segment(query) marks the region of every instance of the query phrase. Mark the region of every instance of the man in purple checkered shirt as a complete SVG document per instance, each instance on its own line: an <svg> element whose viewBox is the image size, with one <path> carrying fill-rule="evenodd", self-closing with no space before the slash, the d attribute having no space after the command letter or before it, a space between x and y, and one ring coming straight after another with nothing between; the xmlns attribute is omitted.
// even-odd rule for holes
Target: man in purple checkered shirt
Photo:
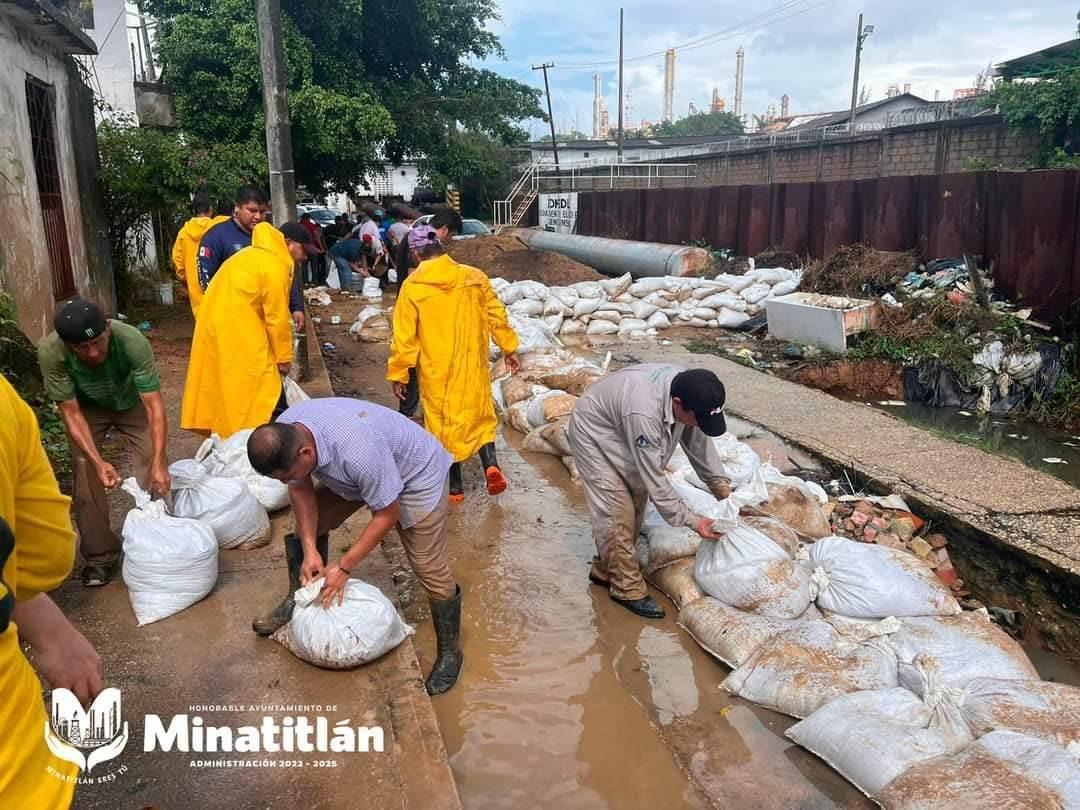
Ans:
<svg viewBox="0 0 1080 810"><path fill-rule="evenodd" d="M275 422L255 429L248 442L248 456L255 471L287 483L297 531L285 537L290 592L272 612L253 621L254 631L267 636L292 618L294 590L321 576L325 579L320 598L325 607L341 600L350 574L396 525L412 568L429 595L437 640L437 657L426 683L428 694L440 694L452 688L463 664L459 643L462 593L451 575L447 550L448 474L452 459L436 438L409 419L390 409L365 401L345 398L323 398L300 402L286 410ZM373 519L334 566L328 566L328 534L364 505L370 508Z"/></svg>

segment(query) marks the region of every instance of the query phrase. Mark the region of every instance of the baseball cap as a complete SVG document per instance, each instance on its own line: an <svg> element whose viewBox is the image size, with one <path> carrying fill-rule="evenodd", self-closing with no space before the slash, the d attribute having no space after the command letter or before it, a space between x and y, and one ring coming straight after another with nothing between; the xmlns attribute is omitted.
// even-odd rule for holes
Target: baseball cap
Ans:
<svg viewBox="0 0 1080 810"><path fill-rule="evenodd" d="M281 225L279 229L286 239L302 244L309 255L314 255L321 254L322 250L313 244L311 236L309 232L304 226L292 220Z"/></svg>
<svg viewBox="0 0 1080 810"><path fill-rule="evenodd" d="M726 396L724 385L713 372L703 369L691 369L679 373L673 380L671 388L671 397L679 399L684 408L693 412L699 427L706 435L713 437L722 435L727 431L724 411Z"/></svg>
<svg viewBox="0 0 1080 810"><path fill-rule="evenodd" d="M77 344L92 340L100 335L105 331L107 322L101 310L93 303L81 298L74 298L67 301L56 314L54 318L54 327L59 337L65 342L71 344Z"/></svg>

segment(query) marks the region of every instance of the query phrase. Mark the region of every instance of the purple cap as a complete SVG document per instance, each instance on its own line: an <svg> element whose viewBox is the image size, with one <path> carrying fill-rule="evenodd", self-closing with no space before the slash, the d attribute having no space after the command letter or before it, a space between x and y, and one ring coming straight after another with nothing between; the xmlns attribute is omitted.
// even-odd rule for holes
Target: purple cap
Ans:
<svg viewBox="0 0 1080 810"><path fill-rule="evenodd" d="M420 250L430 245L440 243L436 231L428 225L424 224L411 229L408 236L408 244L410 250Z"/></svg>

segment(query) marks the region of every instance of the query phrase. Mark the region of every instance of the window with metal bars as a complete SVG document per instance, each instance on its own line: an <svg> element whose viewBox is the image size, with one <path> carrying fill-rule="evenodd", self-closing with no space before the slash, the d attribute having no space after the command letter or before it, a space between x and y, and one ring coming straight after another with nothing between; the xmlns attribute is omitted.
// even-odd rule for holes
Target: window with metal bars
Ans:
<svg viewBox="0 0 1080 810"><path fill-rule="evenodd" d="M58 158L53 87L28 76L25 85L34 163L48 255L50 261L53 292L57 300L76 294L73 274Z"/></svg>

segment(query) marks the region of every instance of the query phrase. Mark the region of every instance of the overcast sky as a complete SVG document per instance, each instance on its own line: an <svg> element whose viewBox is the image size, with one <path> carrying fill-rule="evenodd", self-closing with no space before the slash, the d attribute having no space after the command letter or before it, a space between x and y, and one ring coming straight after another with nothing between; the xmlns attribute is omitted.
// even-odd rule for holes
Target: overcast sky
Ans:
<svg viewBox="0 0 1080 810"><path fill-rule="evenodd" d="M650 0L583 0L551 4L534 0L500 0L501 19L490 24L505 46L507 61L490 61L487 67L542 89L542 74L530 70L531 63L555 62L550 75L554 114L559 130L575 126L588 135L592 130L593 72L600 74L612 125L616 121L617 39L619 1L625 10L625 52L627 60L726 31L721 36L676 53L675 117L686 115L689 101L702 111L708 108L714 85L732 109L736 47L745 48L744 113L761 113L787 93L792 114L845 109L850 104L855 32L859 11L876 30L865 43L860 83L871 89L873 99L883 98L890 83L910 83L913 92L932 100L937 90L945 100L958 88L970 87L977 73L988 65L1064 41L1075 33L1077 6L1057 0L1030 0L1023 5L992 0L905 0L901 2L845 0ZM663 102L664 58L663 54L625 63L625 82L633 100L627 124L636 126L641 119L660 120ZM542 135L547 126L537 120L528 124L534 136ZM570 67L595 62L611 63L598 67Z"/></svg>

